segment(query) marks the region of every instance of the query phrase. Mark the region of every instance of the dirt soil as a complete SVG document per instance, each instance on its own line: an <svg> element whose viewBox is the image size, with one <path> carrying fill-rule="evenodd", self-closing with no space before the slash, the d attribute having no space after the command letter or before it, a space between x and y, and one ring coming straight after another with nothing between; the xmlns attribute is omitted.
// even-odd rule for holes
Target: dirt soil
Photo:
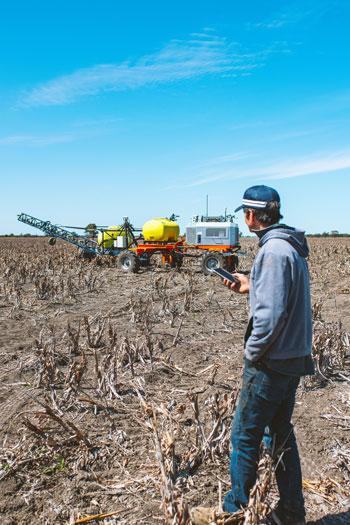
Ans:
<svg viewBox="0 0 350 525"><path fill-rule="evenodd" d="M180 271L165 266L156 258L136 274L118 271L114 257L101 256L91 261L81 259L75 247L61 241L50 247L46 238L0 238L0 423L0 480L2 525L76 523L88 516L113 513L100 521L105 524L148 524L181 523L179 515L194 505L217 505L229 487L229 432L243 369L243 339L249 307L247 297L230 293L216 277L202 274L197 259L186 259ZM302 462L308 525L350 523L350 357L348 333L350 329L350 238L324 239L310 239L311 251L309 262L314 310L314 357L319 373L300 384L293 421ZM248 254L240 257L240 269L249 271L257 248L256 240L242 238L242 248ZM267 501L272 505L276 500L276 488L273 483Z"/></svg>

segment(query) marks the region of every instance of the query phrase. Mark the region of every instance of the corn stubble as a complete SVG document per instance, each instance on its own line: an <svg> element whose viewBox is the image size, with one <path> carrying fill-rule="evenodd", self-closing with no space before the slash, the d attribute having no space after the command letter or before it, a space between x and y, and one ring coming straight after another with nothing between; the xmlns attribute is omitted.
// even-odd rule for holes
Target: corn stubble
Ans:
<svg viewBox="0 0 350 525"><path fill-rule="evenodd" d="M186 262L182 270L158 268L144 270L146 277L116 275L115 259L101 257L89 262L81 259L73 248L61 243L50 249L40 239L39 249L27 242L22 251L14 242L3 242L0 260L2 320L17 326L29 321L33 330L26 339L27 350L19 360L17 383L20 395L8 386L4 391L23 401L7 421L1 444L0 482L15 478L20 485L22 497L29 508L42 486L59 486L63 476L72 486L63 499L48 496L47 505L50 512L42 511L42 523L70 523L88 522L89 516L104 516L104 523L149 523L190 524L189 507L204 503L203 494L220 508L222 483L227 490L230 449L230 430L240 390L240 370L233 376L227 373L232 365L221 358L221 353L230 347L236 360L241 359L241 341L247 314L247 300L218 293L218 282L200 274L192 259ZM313 353L317 374L303 381L302 396L344 377L349 363L349 337L340 320L324 320L322 295L319 291L313 303L314 331ZM260 524L277 498L273 473L277 461L262 450L256 485L252 491L248 507L238 521L225 521L217 514L214 523L233 523ZM346 490L334 481L309 480L304 489L321 498L327 481L327 495L332 505L346 500ZM334 465L343 472L345 482L350 490L350 450L339 440L332 448ZM317 245L309 265L312 283L327 279L324 256L331 248ZM348 432L350 399L345 395L338 401L343 409L323 415ZM346 276L350 275L350 267L337 247L333 248L337 271ZM249 254L244 263L249 268L256 249L249 246ZM95 502L100 514L89 511L87 500ZM115 295L109 291L112 279Z"/></svg>

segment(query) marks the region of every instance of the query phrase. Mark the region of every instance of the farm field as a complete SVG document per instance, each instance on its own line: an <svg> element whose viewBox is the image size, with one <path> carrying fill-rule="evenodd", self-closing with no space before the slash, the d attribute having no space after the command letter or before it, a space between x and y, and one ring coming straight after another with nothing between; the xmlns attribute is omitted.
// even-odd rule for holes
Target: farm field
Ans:
<svg viewBox="0 0 350 525"><path fill-rule="evenodd" d="M249 308L247 297L230 293L216 277L203 275L196 260L186 258L181 270L172 269L155 260L151 267L142 267L138 274L129 274L116 269L115 257L102 256L90 261L81 259L75 247L60 241L50 247L47 238L0 238L0 424L0 480L2 525L29 524L75 524L91 516L106 515L101 523L108 525L186 523L188 508L198 505L217 505L229 487L229 435L243 367L243 339ZM301 382L293 420L302 462L308 525L350 524L350 238L313 238L309 240L311 252L309 259L314 322L314 357L318 374ZM263 457L255 504L261 504L261 516L276 500L276 488L269 476L268 459ZM257 249L256 239L243 238L241 244L247 255L240 257L240 269L249 270ZM252 509L245 523L260 523Z"/></svg>

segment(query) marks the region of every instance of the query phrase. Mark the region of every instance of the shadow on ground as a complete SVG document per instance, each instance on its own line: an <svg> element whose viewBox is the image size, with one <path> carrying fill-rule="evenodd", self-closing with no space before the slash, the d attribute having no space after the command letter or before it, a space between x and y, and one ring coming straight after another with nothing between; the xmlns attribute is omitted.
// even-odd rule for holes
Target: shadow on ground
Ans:
<svg viewBox="0 0 350 525"><path fill-rule="evenodd" d="M307 525L343 525L350 524L350 509L349 511L337 514L329 514L318 520L314 521L309 521L308 520Z"/></svg>

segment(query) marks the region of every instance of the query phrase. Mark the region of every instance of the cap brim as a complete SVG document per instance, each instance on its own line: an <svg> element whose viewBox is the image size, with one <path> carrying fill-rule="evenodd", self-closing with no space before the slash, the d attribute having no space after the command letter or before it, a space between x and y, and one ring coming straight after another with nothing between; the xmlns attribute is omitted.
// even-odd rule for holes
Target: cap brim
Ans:
<svg viewBox="0 0 350 525"><path fill-rule="evenodd" d="M244 206L242 205L240 206L234 210L234 214L235 213L241 210L241 208L242 210Z"/></svg>

